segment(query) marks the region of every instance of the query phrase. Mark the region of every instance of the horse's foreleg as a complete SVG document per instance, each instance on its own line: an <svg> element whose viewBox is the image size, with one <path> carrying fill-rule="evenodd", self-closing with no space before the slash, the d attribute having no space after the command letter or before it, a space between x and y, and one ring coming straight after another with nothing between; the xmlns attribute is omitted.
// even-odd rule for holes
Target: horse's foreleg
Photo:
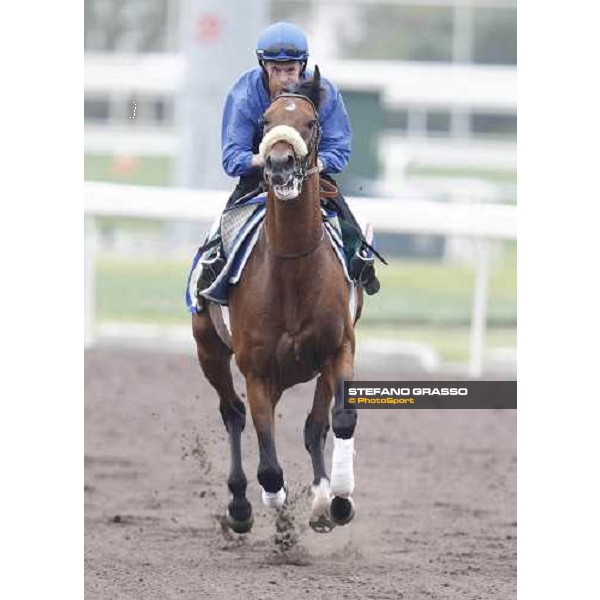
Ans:
<svg viewBox="0 0 600 600"><path fill-rule="evenodd" d="M334 526L328 514L331 499L330 484L325 467L324 450L327 433L329 429L329 409L335 385L335 379L331 368L325 368L317 381L312 409L306 420L304 431L305 446L311 457L314 475L312 490L312 503L309 524L314 531L321 533L328 533Z"/></svg>
<svg viewBox="0 0 600 600"><path fill-rule="evenodd" d="M314 477L313 485L318 486L320 482L323 478L328 479L324 459L324 450L327 433L330 427L329 422L329 409L333 393L333 387L327 373L318 378L314 397L312 409L305 422L304 433L305 446L311 457L313 467Z"/></svg>
<svg viewBox="0 0 600 600"><path fill-rule="evenodd" d="M333 497L330 507L330 514L333 521L339 525L343 525L351 521L354 516L354 503L352 499L352 495L354 488L354 468L353 464L354 450L354 433L357 421L356 407L344 408L344 381L350 381L353 377L353 367L354 357L352 348L350 343L345 343L334 364L335 380L335 392L334 405L332 411L332 426L334 434L334 447L332 460L331 483L331 490Z"/></svg>
<svg viewBox="0 0 600 600"><path fill-rule="evenodd" d="M232 530L238 533L247 533L251 528L253 519L251 503L246 499L247 480L243 467L241 449L241 434L245 426L246 412L244 404L235 392L231 372L231 351L222 343L215 330L207 311L193 316L193 332L196 341L199 361L205 375L218 394L220 401L219 409L229 437L231 463L228 484L231 495L227 513L227 521Z"/></svg>
<svg viewBox="0 0 600 600"><path fill-rule="evenodd" d="M255 377L247 377L247 393L252 416L258 439L260 457L257 474L258 480L263 489L262 496L263 503L267 506L275 508L281 508L285 502L286 494L284 487L283 471L277 460L274 432L274 409L277 399L264 381Z"/></svg>

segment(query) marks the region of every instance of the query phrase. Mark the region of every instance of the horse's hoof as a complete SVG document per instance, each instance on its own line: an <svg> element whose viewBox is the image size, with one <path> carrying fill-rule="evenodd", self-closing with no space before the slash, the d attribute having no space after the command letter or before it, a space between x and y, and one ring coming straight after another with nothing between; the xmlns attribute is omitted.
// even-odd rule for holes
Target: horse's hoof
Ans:
<svg viewBox="0 0 600 600"><path fill-rule="evenodd" d="M342 526L348 524L355 517L355 506L352 497L346 498L334 496L329 507L329 514L334 524Z"/></svg>
<svg viewBox="0 0 600 600"><path fill-rule="evenodd" d="M228 506L226 517L226 521L229 528L236 533L241 534L249 532L253 524L253 520L252 507L249 501L245 498L232 498Z"/></svg>
<svg viewBox="0 0 600 600"><path fill-rule="evenodd" d="M241 520L235 519L228 510L226 515L226 519L228 527L234 532L238 534L243 534L247 533L251 530L253 523L253 517L252 513L248 518Z"/></svg>
<svg viewBox="0 0 600 600"><path fill-rule="evenodd" d="M309 524L312 529L317 533L330 533L335 526L335 524L329 517L325 515L321 515L318 517L313 517L309 520Z"/></svg>
<svg viewBox="0 0 600 600"><path fill-rule="evenodd" d="M310 527L317 533L329 533L335 526L328 514L330 504L332 497L329 482L327 478L321 478L318 484L312 486L312 494L313 498L309 523Z"/></svg>

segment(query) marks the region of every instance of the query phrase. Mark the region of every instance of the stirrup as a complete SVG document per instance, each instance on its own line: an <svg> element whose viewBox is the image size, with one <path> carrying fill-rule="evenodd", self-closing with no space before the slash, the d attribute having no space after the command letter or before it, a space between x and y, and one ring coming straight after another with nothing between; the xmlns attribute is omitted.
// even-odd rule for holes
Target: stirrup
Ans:
<svg viewBox="0 0 600 600"><path fill-rule="evenodd" d="M350 261L349 270L350 277L361 287L365 290L368 295L373 295L380 291L380 283L375 274L374 261L374 257L368 254L363 250L358 250Z"/></svg>
<svg viewBox="0 0 600 600"><path fill-rule="evenodd" d="M200 263L202 266L202 270L197 282L197 293L198 293L209 287L218 277L226 263L225 259L222 255L220 244L214 248L214 250L208 253L207 256L200 259Z"/></svg>

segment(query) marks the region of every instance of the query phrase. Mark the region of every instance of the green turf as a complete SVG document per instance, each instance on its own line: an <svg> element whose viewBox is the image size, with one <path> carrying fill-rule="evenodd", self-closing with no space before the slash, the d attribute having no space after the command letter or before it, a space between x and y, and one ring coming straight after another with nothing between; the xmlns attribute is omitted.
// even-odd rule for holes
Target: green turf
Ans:
<svg viewBox="0 0 600 600"><path fill-rule="evenodd" d="M378 268L382 286L380 294L366 299L362 318L359 325L359 335L368 338L391 338L431 344L446 360L465 360L468 354L473 278L473 270L468 267L416 260L394 260L389 267ZM98 262L96 288L97 318L99 322L114 321L121 322L172 325L189 325L189 318L184 305L185 284L189 265L186 261L164 260L119 260L103 258ZM488 300L488 345L516 346L516 248L514 244L504 248L502 260L497 260L492 269Z"/></svg>
<svg viewBox="0 0 600 600"><path fill-rule="evenodd" d="M470 330L469 326L447 326L433 324L411 325L396 325L390 324L378 326L372 326L367 323L360 321L357 328L357 339L359 344L363 341L372 341L389 340L420 343L428 345L438 352L441 359L445 361L462 362L467 361L469 356ZM513 327L498 328L492 327L487 329L485 337L485 348L517 348L517 329Z"/></svg>
<svg viewBox="0 0 600 600"><path fill-rule="evenodd" d="M384 324L428 323L447 326L468 324L470 320L473 286L473 270L467 267L415 260L396 260L386 267L378 267L382 288L379 294L368 298L363 312L363 322L376 326ZM97 300L98 314L101 319L173 323L181 322L182 305L188 264L182 261L143 261L104 259L98 263L97 280ZM489 287L488 324L498 326L514 326L516 322L516 263L512 258L508 263L502 262L493 267Z"/></svg>
<svg viewBox="0 0 600 600"><path fill-rule="evenodd" d="M106 320L143 323L182 324L189 321L184 304L184 294L188 265L181 261L151 261L115 260L107 259L99 261L97 269L96 292L97 314L99 321Z"/></svg>
<svg viewBox="0 0 600 600"><path fill-rule="evenodd" d="M377 267L381 283L381 293L368 299L364 312L364 321L373 324L425 323L443 325L464 325L470 322L474 277L473 267L461 266L418 260L397 260L388 266ZM492 266L488 292L488 325L514 326L516 322L516 248L504 248L504 256Z"/></svg>

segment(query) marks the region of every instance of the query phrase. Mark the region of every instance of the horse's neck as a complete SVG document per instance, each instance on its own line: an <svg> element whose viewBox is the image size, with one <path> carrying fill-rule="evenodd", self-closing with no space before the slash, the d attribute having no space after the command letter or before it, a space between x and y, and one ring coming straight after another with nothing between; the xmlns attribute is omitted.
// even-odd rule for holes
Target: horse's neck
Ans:
<svg viewBox="0 0 600 600"><path fill-rule="evenodd" d="M268 246L275 252L285 254L300 254L309 251L314 248L323 235L319 193L319 176L314 176L304 182L300 196L295 200L283 202L276 199L272 191L268 192L265 225Z"/></svg>

